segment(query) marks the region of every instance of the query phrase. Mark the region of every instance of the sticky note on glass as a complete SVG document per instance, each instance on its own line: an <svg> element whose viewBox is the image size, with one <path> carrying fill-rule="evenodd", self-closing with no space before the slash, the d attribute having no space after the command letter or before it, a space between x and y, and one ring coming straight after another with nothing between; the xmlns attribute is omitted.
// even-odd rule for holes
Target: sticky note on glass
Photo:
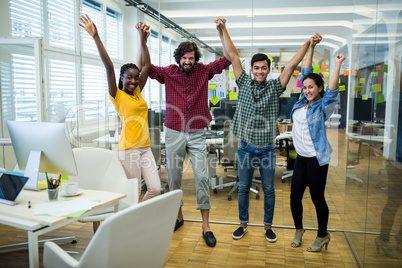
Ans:
<svg viewBox="0 0 402 268"><path fill-rule="evenodd" d="M360 84L364 84L365 82L365 78L360 78Z"/></svg>
<svg viewBox="0 0 402 268"><path fill-rule="evenodd" d="M384 79L381 77L378 78L378 83L381 83L379 84L383 83Z"/></svg>
<svg viewBox="0 0 402 268"><path fill-rule="evenodd" d="M301 83L299 78L297 81L296 87L301 88Z"/></svg>
<svg viewBox="0 0 402 268"><path fill-rule="evenodd" d="M299 71L295 70L294 73L295 76L299 75Z"/></svg>
<svg viewBox="0 0 402 268"><path fill-rule="evenodd" d="M385 101L384 96L383 94L378 94L376 97L376 102L379 103L383 103Z"/></svg>
<svg viewBox="0 0 402 268"><path fill-rule="evenodd" d="M338 82L338 84L341 83L341 79L339 79Z"/></svg>
<svg viewBox="0 0 402 268"><path fill-rule="evenodd" d="M377 77L378 76L378 72L373 72L372 75L372 77Z"/></svg>
<svg viewBox="0 0 402 268"><path fill-rule="evenodd" d="M382 71L388 73L388 65L386 64L384 64L382 68Z"/></svg>
<svg viewBox="0 0 402 268"><path fill-rule="evenodd" d="M324 83L324 92L325 92L327 88L327 84Z"/></svg>
<svg viewBox="0 0 402 268"><path fill-rule="evenodd" d="M327 70L327 66L321 66L321 71L326 71Z"/></svg>
<svg viewBox="0 0 402 268"><path fill-rule="evenodd" d="M357 91L361 91L362 87L363 86L355 86L354 90Z"/></svg>
<svg viewBox="0 0 402 268"><path fill-rule="evenodd" d="M316 65L314 66L313 67L313 72L316 73L320 72L321 70L320 65Z"/></svg>
<svg viewBox="0 0 402 268"><path fill-rule="evenodd" d="M216 84L209 84L208 87L209 90L216 90Z"/></svg>
<svg viewBox="0 0 402 268"><path fill-rule="evenodd" d="M362 100L368 100L368 96L366 95L362 95Z"/></svg>
<svg viewBox="0 0 402 268"><path fill-rule="evenodd" d="M271 63L273 62L273 58L269 55L267 53L267 56Z"/></svg>
<svg viewBox="0 0 402 268"><path fill-rule="evenodd" d="M344 70L344 76L348 76L349 74L349 70Z"/></svg>
<svg viewBox="0 0 402 268"><path fill-rule="evenodd" d="M237 93L236 92L233 92L229 93L229 100L237 100Z"/></svg>
<svg viewBox="0 0 402 268"><path fill-rule="evenodd" d="M323 76L325 77L329 77L329 72L324 72Z"/></svg>
<svg viewBox="0 0 402 268"><path fill-rule="evenodd" d="M376 71L380 71L382 68L382 66L380 65L376 65L376 68L375 66Z"/></svg>
<svg viewBox="0 0 402 268"><path fill-rule="evenodd" d="M357 70L352 70L352 76L357 76Z"/></svg>
<svg viewBox="0 0 402 268"><path fill-rule="evenodd" d="M230 77L231 79L235 79L235 75L233 71L230 72Z"/></svg>
<svg viewBox="0 0 402 268"><path fill-rule="evenodd" d="M381 84L375 84L371 86L372 90L372 92L380 92L381 90Z"/></svg>
<svg viewBox="0 0 402 268"><path fill-rule="evenodd" d="M346 89L345 85L340 85L339 87L339 91L345 91Z"/></svg>
<svg viewBox="0 0 402 268"><path fill-rule="evenodd" d="M215 96L213 96L211 100L211 102L214 106L215 105L219 102L219 98L218 98Z"/></svg>

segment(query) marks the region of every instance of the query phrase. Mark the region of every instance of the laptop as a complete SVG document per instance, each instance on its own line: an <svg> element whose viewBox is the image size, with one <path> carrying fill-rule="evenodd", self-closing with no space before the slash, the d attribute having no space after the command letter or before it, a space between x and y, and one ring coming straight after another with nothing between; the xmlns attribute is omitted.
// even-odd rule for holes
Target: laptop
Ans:
<svg viewBox="0 0 402 268"><path fill-rule="evenodd" d="M0 178L0 203L3 203L9 205L15 205L18 197L28 180L28 178L23 176L13 175L14 174L3 173Z"/></svg>

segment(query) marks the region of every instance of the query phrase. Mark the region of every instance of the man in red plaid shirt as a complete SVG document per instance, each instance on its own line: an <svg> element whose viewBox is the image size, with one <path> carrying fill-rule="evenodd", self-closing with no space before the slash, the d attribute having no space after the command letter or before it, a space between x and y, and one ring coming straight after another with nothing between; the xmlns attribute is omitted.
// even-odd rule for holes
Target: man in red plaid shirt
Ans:
<svg viewBox="0 0 402 268"><path fill-rule="evenodd" d="M203 230L202 234L205 241L208 246L213 247L216 245L216 240L209 226L209 212L210 206L209 186L206 169L207 164L205 134L205 129L209 124L212 119L208 107L208 80L212 79L215 74L219 74L231 64L229 60L223 57L208 64L198 62L201 56L198 48L196 44L192 42L187 41L181 43L175 51L174 56L178 65L175 64L164 67L160 67L152 65L149 75L150 79L155 79L165 85L166 100L165 133L167 168L170 190L181 189L181 185L183 169L183 162L187 153L192 165L195 182L197 201L196 209L201 211L203 222L202 226ZM175 229L176 231L183 223L183 216L181 207L180 207L177 218Z"/></svg>

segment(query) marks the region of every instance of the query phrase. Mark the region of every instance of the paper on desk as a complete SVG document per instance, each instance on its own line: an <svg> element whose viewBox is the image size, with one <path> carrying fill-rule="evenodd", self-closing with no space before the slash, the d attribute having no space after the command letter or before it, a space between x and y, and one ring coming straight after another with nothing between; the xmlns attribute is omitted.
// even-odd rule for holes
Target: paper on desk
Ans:
<svg viewBox="0 0 402 268"><path fill-rule="evenodd" d="M80 198L69 201L48 202L36 204L34 207L34 215L42 215L44 214L53 216L60 217L84 210L89 210L93 207L100 204L97 202L81 198Z"/></svg>

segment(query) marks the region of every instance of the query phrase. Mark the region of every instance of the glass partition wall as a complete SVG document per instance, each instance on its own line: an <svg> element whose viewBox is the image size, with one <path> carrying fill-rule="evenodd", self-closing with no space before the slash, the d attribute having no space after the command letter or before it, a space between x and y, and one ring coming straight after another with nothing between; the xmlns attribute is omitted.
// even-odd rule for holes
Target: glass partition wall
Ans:
<svg viewBox="0 0 402 268"><path fill-rule="evenodd" d="M326 84L329 80L325 73L334 67L333 58L338 52L348 57L342 67L340 81L342 88L336 113L341 115L339 128L328 128L327 133L334 150L329 170L326 192L330 213L329 230L344 233L359 266L400 266L398 259L402 245L401 180L402 176L401 103L402 18L401 1L371 0L353 0L353 10L343 8L351 1L337 1L338 21L321 23L319 13L326 14L326 6L335 5L332 0L317 6L317 1L305 1L295 6L294 0L274 3L262 0L244 1L176 1L158 0L142 1L155 11L154 15L147 14L139 7L125 6L129 1L87 0L65 1L36 1L31 8L39 13L30 18L17 0L10 0L0 3L4 26L0 31L1 37L42 37L42 63L35 67L33 45L19 45L12 48L1 44L1 138L8 138L5 120L66 122L73 145L77 147L92 146L116 149L120 122L108 97L105 72L93 42L78 25L79 14L86 13L94 20L115 66L115 73L119 74L119 67L126 62L136 62L136 52L139 42L133 25L142 19L152 26L148 44L152 62L160 66L174 63L173 52L180 42L186 40L186 34L177 32L173 26L180 25L191 35L208 45L201 48L202 62L209 63L222 55L222 47L212 19L221 15L226 17L228 29L245 65L249 69L251 56L258 52L269 54L272 59L271 79L277 77L306 39L317 31L325 38L316 48L312 64L320 67ZM148 80L142 96L148 102L150 127L163 131L165 107L164 86L153 80ZM279 178L285 169L279 166L276 170L276 203L274 223L275 227L292 228L293 224L289 204L290 182L281 184ZM227 191L223 194L211 194L211 222L238 223L237 195L233 195L233 201L227 201ZM250 224L262 225L263 202L250 193ZM1 146L0 166L12 171L15 163L11 146ZM283 95L287 97L300 91L299 74L295 71ZM237 92L229 68L223 77L225 93ZM41 91L33 88L32 71L44 73ZM304 215L305 227L314 229L317 225L315 213ZM184 212L186 219L201 220L200 213L193 206ZM186 190L184 202L193 202L196 190ZM210 97L221 95L212 82L209 92ZM225 178L227 174L236 175L238 171L229 169L216 174ZM57 2L62 2L68 15L58 13ZM183 180L184 188L193 189L193 180ZM12 12L26 18L26 24L12 17ZM278 33L287 27L293 29L286 37ZM214 11L205 11L205 3L214 5ZM329 24L342 24L342 32ZM305 196L308 207L311 202L307 191ZM166 18L174 24L169 26L162 21ZM167 181L167 174L161 174L161 181ZM175 12L173 4L180 5L181 9ZM190 24L185 22L189 16L194 21ZM311 33L304 33L305 28L311 28ZM264 19L267 15L271 20L267 23ZM303 61L295 70L300 71ZM40 17L38 22L30 21Z"/></svg>

